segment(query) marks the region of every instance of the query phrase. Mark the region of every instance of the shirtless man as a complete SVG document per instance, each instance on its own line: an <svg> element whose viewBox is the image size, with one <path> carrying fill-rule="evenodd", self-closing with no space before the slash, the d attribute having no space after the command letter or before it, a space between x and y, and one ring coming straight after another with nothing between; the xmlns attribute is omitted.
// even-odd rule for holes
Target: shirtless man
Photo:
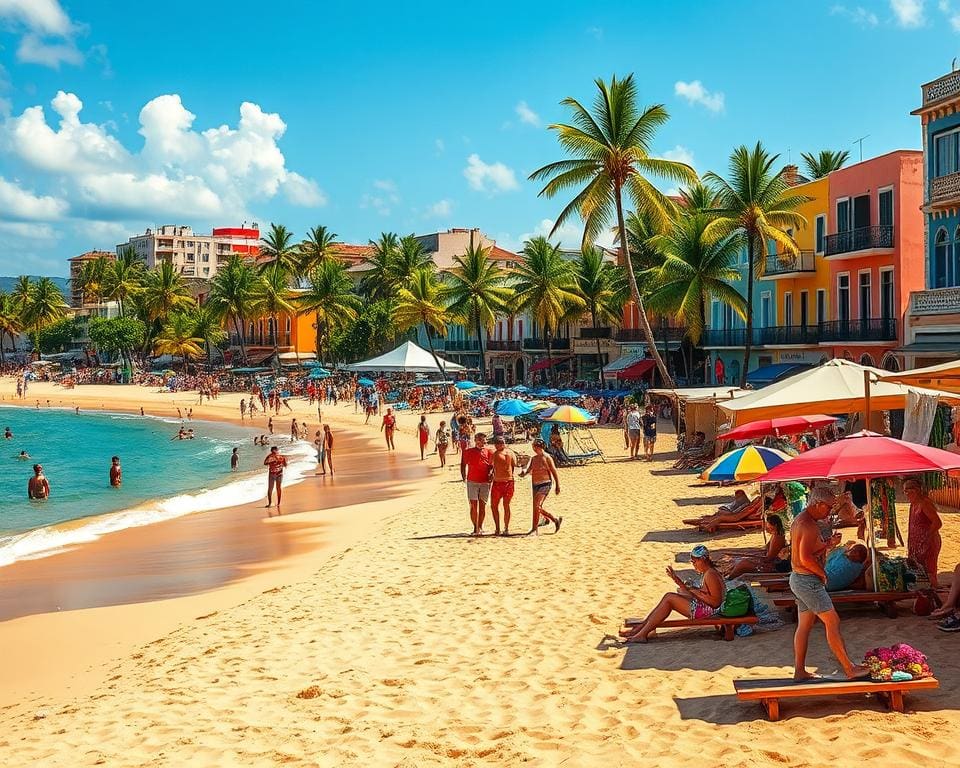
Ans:
<svg viewBox="0 0 960 768"><path fill-rule="evenodd" d="M111 487L120 487L122 483L122 471L119 456L113 456L111 460L111 464L109 472L109 479Z"/></svg>
<svg viewBox="0 0 960 768"><path fill-rule="evenodd" d="M272 446L263 463L268 467L268 488L266 509L272 505L272 497L274 488L276 488L277 498L277 508L279 509L281 501L282 489L282 479L283 471L287 464L286 458L280 454L278 446Z"/></svg>
<svg viewBox="0 0 960 768"><path fill-rule="evenodd" d="M493 482L491 492L491 509L495 526L495 535L508 535L511 516L511 502L515 489L514 472L517 466L517 458L515 453L506 447L504 435L500 434L494 438L494 452L492 456L493 468ZM503 504L503 517L504 525L501 533L499 507L501 500Z"/></svg>
<svg viewBox="0 0 960 768"><path fill-rule="evenodd" d="M817 619L824 623L828 643L848 679L868 678L870 672L866 667L853 664L847 653L840 631L840 619L826 590L827 575L824 568L827 551L840 542L840 533L835 533L827 542L822 539L817 521L827 518L836 501L835 495L827 487L817 486L811 492L808 506L794 521L791 527L791 552L792 572L789 582L790 588L796 599L798 611L798 623L794 639L795 667L794 680L808 680L815 676L806 670L805 662L810 633Z"/></svg>
<svg viewBox="0 0 960 768"><path fill-rule="evenodd" d="M43 467L39 464L33 465L34 475L28 482L28 499L45 499L49 497L50 493L50 488L48 480L43 473Z"/></svg>
<svg viewBox="0 0 960 768"><path fill-rule="evenodd" d="M542 516L554 523L556 534L562 522L563 517L554 517L543 508L543 504L549 494L551 487L555 485L555 493L559 495L560 491L559 477L552 457L545 453L546 443L540 438L533 440L534 455L521 473L520 478L531 474L533 495L533 515L532 528L528 535L538 535L539 521Z"/></svg>
<svg viewBox="0 0 960 768"><path fill-rule="evenodd" d="M299 426L295 417L291 422L290 435L290 442L293 443L298 439L299 435Z"/></svg>

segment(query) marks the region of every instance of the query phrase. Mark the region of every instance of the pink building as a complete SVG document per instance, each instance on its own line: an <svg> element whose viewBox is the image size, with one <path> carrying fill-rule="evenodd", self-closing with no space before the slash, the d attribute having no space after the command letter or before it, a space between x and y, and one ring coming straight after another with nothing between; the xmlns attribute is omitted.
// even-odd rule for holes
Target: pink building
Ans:
<svg viewBox="0 0 960 768"><path fill-rule="evenodd" d="M902 369L902 360L898 348L902 346L903 323L911 292L924 288L924 237L921 207L923 200L923 156L921 151L899 150L834 171L829 178L829 204L825 258L830 266L830 292L831 320L821 326L820 345L832 348L832 355L891 370Z"/></svg>

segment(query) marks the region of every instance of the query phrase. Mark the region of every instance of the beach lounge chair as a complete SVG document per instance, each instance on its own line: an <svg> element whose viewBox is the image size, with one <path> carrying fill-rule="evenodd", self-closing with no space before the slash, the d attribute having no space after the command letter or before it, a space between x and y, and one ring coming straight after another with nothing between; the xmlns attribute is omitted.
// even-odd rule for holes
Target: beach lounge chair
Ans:
<svg viewBox="0 0 960 768"><path fill-rule="evenodd" d="M896 602L907 600L915 600L919 596L919 592L877 592L865 590L843 590L829 593L834 605L867 605L874 604L886 615L891 618L896 618L897 614ZM791 593L773 600L775 606L787 608L792 620L796 622L797 618L796 600Z"/></svg>
<svg viewBox="0 0 960 768"><path fill-rule="evenodd" d="M779 704L781 699L794 698L874 694L883 699L889 708L898 712L904 712L903 695L920 690L931 690L939 688L939 680L932 678L898 682L877 682L869 680L832 680L823 678L806 681L795 681L791 678L781 679L741 679L733 681L737 699L759 701L766 711L769 721L779 720Z"/></svg>
<svg viewBox="0 0 960 768"><path fill-rule="evenodd" d="M758 623L758 618L753 613L738 617L725 617L717 616L701 619L680 618L676 619L669 619L660 624L657 629L671 627L714 627L725 641L732 641L736 635L736 629L741 625L750 625ZM643 623L643 619L636 617L625 618L624 624L628 626L634 626Z"/></svg>

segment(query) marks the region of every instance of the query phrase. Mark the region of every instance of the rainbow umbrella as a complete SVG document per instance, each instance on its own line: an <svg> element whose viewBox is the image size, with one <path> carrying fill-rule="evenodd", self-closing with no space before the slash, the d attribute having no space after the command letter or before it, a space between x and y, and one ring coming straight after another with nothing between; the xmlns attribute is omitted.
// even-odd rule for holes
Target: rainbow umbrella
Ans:
<svg viewBox="0 0 960 768"><path fill-rule="evenodd" d="M560 423L585 425L595 423L596 418L583 409L572 405L561 405L554 409L549 415L542 418L543 421Z"/></svg>
<svg viewBox="0 0 960 768"><path fill-rule="evenodd" d="M775 449L760 446L750 445L730 451L719 458L699 475L701 480L711 482L747 481L754 480L764 475L775 467L791 459L789 455Z"/></svg>
<svg viewBox="0 0 960 768"><path fill-rule="evenodd" d="M542 400L535 400L533 401L529 401L527 404L531 407L532 411L536 412L551 408L555 408L556 404L550 401Z"/></svg>

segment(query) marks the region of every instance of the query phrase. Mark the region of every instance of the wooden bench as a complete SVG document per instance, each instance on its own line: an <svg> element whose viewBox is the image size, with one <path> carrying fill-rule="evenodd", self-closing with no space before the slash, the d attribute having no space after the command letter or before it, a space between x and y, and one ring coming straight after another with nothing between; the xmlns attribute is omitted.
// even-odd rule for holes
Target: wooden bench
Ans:
<svg viewBox="0 0 960 768"><path fill-rule="evenodd" d="M895 603L904 600L915 600L920 593L914 592L878 592L859 590L846 590L828 593L834 604L876 604L889 618L896 618L897 614ZM785 607L791 610L793 620L797 619L796 601L793 595L775 598L774 605L778 607Z"/></svg>
<svg viewBox="0 0 960 768"><path fill-rule="evenodd" d="M658 628L664 627L668 628L675 627L714 627L721 635L725 641L733 641L737 627L741 625L752 625L758 623L758 619L755 615L749 614L741 617L721 617L717 616L708 618L696 619L683 618L679 619L669 619L660 624ZM628 626L635 626L643 623L643 618L633 617L624 619L624 624Z"/></svg>
<svg viewBox="0 0 960 768"><path fill-rule="evenodd" d="M899 682L877 682L869 680L834 680L821 678L807 681L796 681L788 679L742 679L733 681L737 698L741 700L758 700L764 708L770 721L779 720L779 703L781 699L820 696L831 696L861 694L876 694L883 699L889 708L898 712L904 712L903 697L905 693L921 690L937 689L939 685L937 678L928 678Z"/></svg>

